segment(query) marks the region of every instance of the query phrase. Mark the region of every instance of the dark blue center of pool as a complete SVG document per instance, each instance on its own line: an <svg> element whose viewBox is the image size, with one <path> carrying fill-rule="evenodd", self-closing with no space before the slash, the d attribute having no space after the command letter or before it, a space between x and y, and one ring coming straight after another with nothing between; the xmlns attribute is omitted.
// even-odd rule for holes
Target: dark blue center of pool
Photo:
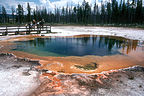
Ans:
<svg viewBox="0 0 144 96"><path fill-rule="evenodd" d="M16 49L12 49L18 51L20 51L29 52L27 53L35 54L41 56L79 56L92 55L103 56L107 55L120 54L119 49L120 49L127 44L129 40L123 38L117 37L99 36L88 36L84 37L64 37L46 38L36 38L33 40L25 41L21 41L17 42Z"/></svg>

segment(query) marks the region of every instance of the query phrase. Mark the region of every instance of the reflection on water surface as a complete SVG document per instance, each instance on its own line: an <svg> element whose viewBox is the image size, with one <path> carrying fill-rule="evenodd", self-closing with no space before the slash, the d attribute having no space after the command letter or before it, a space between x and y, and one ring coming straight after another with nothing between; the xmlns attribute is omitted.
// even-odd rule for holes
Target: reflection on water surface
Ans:
<svg viewBox="0 0 144 96"><path fill-rule="evenodd" d="M16 42L17 44L16 49L14 49L12 50L22 51L41 56L77 56L94 55L101 56L119 54L123 54L121 53L127 54L131 52L132 51L136 51L139 44L141 45L140 41L127 39L121 37L107 36L89 36L85 35L87 36L82 36L66 37L62 37L36 38L33 40L26 41L22 41Z"/></svg>

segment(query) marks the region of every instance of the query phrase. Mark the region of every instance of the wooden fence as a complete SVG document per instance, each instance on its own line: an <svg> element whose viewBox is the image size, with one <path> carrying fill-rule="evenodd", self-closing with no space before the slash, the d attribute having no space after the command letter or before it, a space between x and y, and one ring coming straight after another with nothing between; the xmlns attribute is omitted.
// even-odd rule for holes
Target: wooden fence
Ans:
<svg viewBox="0 0 144 96"><path fill-rule="evenodd" d="M51 32L51 26L42 26L44 27L40 26L39 27L35 26L33 28L29 28L24 26L10 27L6 27L8 26L4 27L0 27L0 34L1 36L12 35L26 34L39 34L46 33L44 34L49 33Z"/></svg>

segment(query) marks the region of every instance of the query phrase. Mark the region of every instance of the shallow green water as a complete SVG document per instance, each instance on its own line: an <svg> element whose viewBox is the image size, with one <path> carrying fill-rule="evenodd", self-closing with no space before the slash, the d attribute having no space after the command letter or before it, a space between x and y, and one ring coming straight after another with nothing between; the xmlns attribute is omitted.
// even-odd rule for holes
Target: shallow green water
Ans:
<svg viewBox="0 0 144 96"><path fill-rule="evenodd" d="M67 37L69 38L64 37L48 38L36 38L33 40L26 41L22 41L16 42L17 44L16 49L12 49L14 50L27 52L33 54L35 54L41 56L77 56L94 55L101 56L117 54L122 54L118 51L121 50L124 48L128 48L130 45L130 47L134 46L138 46L138 41L129 40L124 38L117 37L101 36L88 36L86 37Z"/></svg>

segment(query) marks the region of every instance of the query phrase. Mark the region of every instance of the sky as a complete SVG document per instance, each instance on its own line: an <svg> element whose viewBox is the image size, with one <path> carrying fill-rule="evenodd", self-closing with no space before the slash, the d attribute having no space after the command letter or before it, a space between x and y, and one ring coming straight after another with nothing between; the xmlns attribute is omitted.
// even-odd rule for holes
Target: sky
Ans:
<svg viewBox="0 0 144 96"><path fill-rule="evenodd" d="M46 9L51 9L51 10L55 8L56 7L62 8L63 6L66 7L68 3L70 7L71 6L75 6L79 3L80 4L84 1L82 0L0 0L0 6L4 6L7 10L8 13L12 12L11 11L11 7L17 8L18 3L19 4L23 5L25 11L27 7L27 5L28 1L32 9L36 8L36 6L41 7L43 7L41 6L48 8ZM86 1L93 5L95 1L95 0L84 0ZM101 1L101 0L96 0L98 3L99 5ZM102 0L105 1L107 0Z"/></svg>
<svg viewBox="0 0 144 96"><path fill-rule="evenodd" d="M68 6L66 5L69 4L69 6L75 6L79 3L80 4L84 1L82 0L0 0L0 6L4 6L7 10L8 13L11 13L11 7L14 6L12 7L17 8L18 3L19 4L23 5L25 11L27 7L27 5L28 1L32 9L36 8L36 6L41 7L43 7L41 6L48 8L46 9L50 9L52 10L56 7L54 6L61 8L64 6L64 7ZM88 4L91 4L91 7L95 2L95 0L84 0L90 3ZM100 7L101 3L101 0L96 0L97 3ZM105 2L110 0L103 0Z"/></svg>

